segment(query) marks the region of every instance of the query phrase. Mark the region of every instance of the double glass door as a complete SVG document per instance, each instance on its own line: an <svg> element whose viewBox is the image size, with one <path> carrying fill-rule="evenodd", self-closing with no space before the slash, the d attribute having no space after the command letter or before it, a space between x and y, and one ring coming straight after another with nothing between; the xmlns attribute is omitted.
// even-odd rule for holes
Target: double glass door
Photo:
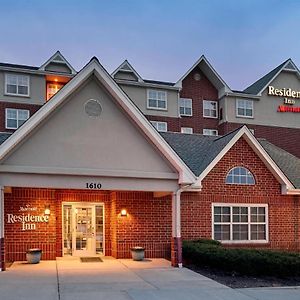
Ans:
<svg viewBox="0 0 300 300"><path fill-rule="evenodd" d="M63 239L64 255L83 256L91 256L97 254L103 254L104 240L104 210L103 205L97 204L88 204L77 203L73 204L63 204Z"/></svg>

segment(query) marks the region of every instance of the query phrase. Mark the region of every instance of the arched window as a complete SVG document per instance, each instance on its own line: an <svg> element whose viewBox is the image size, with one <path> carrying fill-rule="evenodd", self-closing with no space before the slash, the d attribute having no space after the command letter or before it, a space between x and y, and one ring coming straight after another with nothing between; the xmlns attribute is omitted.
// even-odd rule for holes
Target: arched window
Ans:
<svg viewBox="0 0 300 300"><path fill-rule="evenodd" d="M255 184L255 180L253 175L248 169L244 167L239 166L230 170L227 175L226 180L226 184L238 184L253 185Z"/></svg>

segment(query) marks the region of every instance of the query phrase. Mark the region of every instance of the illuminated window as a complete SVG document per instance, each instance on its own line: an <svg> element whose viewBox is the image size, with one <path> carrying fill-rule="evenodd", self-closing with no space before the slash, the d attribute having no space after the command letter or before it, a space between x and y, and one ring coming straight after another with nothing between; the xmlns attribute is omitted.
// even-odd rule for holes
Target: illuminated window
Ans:
<svg viewBox="0 0 300 300"><path fill-rule="evenodd" d="M267 224L267 213L268 207L264 204L238 204L234 205L228 204L213 204L213 239L225 242L232 242L236 241L241 242L267 242L268 233L267 232L268 227Z"/></svg>
<svg viewBox="0 0 300 300"><path fill-rule="evenodd" d="M166 91L156 90L148 90L147 93L147 108L150 109L163 110L167 110L167 93Z"/></svg>
<svg viewBox="0 0 300 300"><path fill-rule="evenodd" d="M181 98L179 99L180 107L180 115L183 116L192 116L192 99L186 98Z"/></svg>
<svg viewBox="0 0 300 300"><path fill-rule="evenodd" d="M218 108L217 101L215 101L203 100L203 116L209 118L217 118L218 116Z"/></svg>
<svg viewBox="0 0 300 300"><path fill-rule="evenodd" d="M162 132L167 132L167 124L166 122L152 121L151 120L151 124L155 127L157 131Z"/></svg>
<svg viewBox="0 0 300 300"><path fill-rule="evenodd" d="M58 92L63 86L62 84L52 83L48 83L47 86L47 100L48 100Z"/></svg>
<svg viewBox="0 0 300 300"><path fill-rule="evenodd" d="M254 185L255 183L254 177L253 175L249 170L244 167L239 167L241 166L231 169L227 175L226 180L226 184L235 184Z"/></svg>
<svg viewBox="0 0 300 300"><path fill-rule="evenodd" d="M29 77L30 76L26 75L25 75L5 74L5 94L9 95L28 96L29 96Z"/></svg>
<svg viewBox="0 0 300 300"><path fill-rule="evenodd" d="M16 129L20 127L29 117L29 110L15 109L7 108L5 112L6 112L6 128L9 129Z"/></svg>

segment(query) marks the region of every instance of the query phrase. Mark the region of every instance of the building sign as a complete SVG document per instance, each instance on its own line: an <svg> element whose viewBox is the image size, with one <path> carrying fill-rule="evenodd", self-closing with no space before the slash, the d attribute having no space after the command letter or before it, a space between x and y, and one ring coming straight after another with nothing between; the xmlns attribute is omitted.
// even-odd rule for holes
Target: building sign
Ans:
<svg viewBox="0 0 300 300"><path fill-rule="evenodd" d="M300 113L300 107L294 107L293 105L297 104L296 103L295 99L300 99L300 91L296 91L291 89L292 88L285 88L279 89L272 86L268 86L268 95L273 96L284 97L283 102L284 105L279 105L277 111L278 112L287 112Z"/></svg>
<svg viewBox="0 0 300 300"><path fill-rule="evenodd" d="M49 221L49 215L40 214L39 216L37 213L37 207L31 207L30 205L26 205L25 207L21 206L19 209L19 214L7 214L7 222L8 224L12 224L19 223L21 226L21 230L24 231L32 230L36 230L36 227L37 223L48 223Z"/></svg>

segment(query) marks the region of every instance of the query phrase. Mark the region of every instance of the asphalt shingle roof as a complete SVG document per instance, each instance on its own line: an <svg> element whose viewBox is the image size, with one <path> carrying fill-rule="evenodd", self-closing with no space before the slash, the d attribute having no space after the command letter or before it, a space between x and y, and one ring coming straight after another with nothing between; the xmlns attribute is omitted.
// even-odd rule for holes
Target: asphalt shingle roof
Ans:
<svg viewBox="0 0 300 300"><path fill-rule="evenodd" d="M192 171L198 177L236 134L240 128L226 135L214 137L215 136L206 136L198 134L191 134L173 133L169 132L161 134L168 143ZM300 159L295 156L276 146L264 139L259 139L258 141L282 171L293 184L296 188L300 188Z"/></svg>
<svg viewBox="0 0 300 300"><path fill-rule="evenodd" d="M280 65L258 80L248 87L242 91L245 93L257 95L269 82L284 65L287 61L287 60Z"/></svg>
<svg viewBox="0 0 300 300"><path fill-rule="evenodd" d="M34 70L38 70L39 68L39 67L24 65L15 64L5 63L0 63L0 67L4 67L17 68L23 69Z"/></svg>
<svg viewBox="0 0 300 300"><path fill-rule="evenodd" d="M237 133L239 129L238 129L228 134L223 136L206 136L199 134L191 134L173 133L169 132L165 133L161 133L164 138L175 151L193 172L198 177L214 159Z"/></svg>

